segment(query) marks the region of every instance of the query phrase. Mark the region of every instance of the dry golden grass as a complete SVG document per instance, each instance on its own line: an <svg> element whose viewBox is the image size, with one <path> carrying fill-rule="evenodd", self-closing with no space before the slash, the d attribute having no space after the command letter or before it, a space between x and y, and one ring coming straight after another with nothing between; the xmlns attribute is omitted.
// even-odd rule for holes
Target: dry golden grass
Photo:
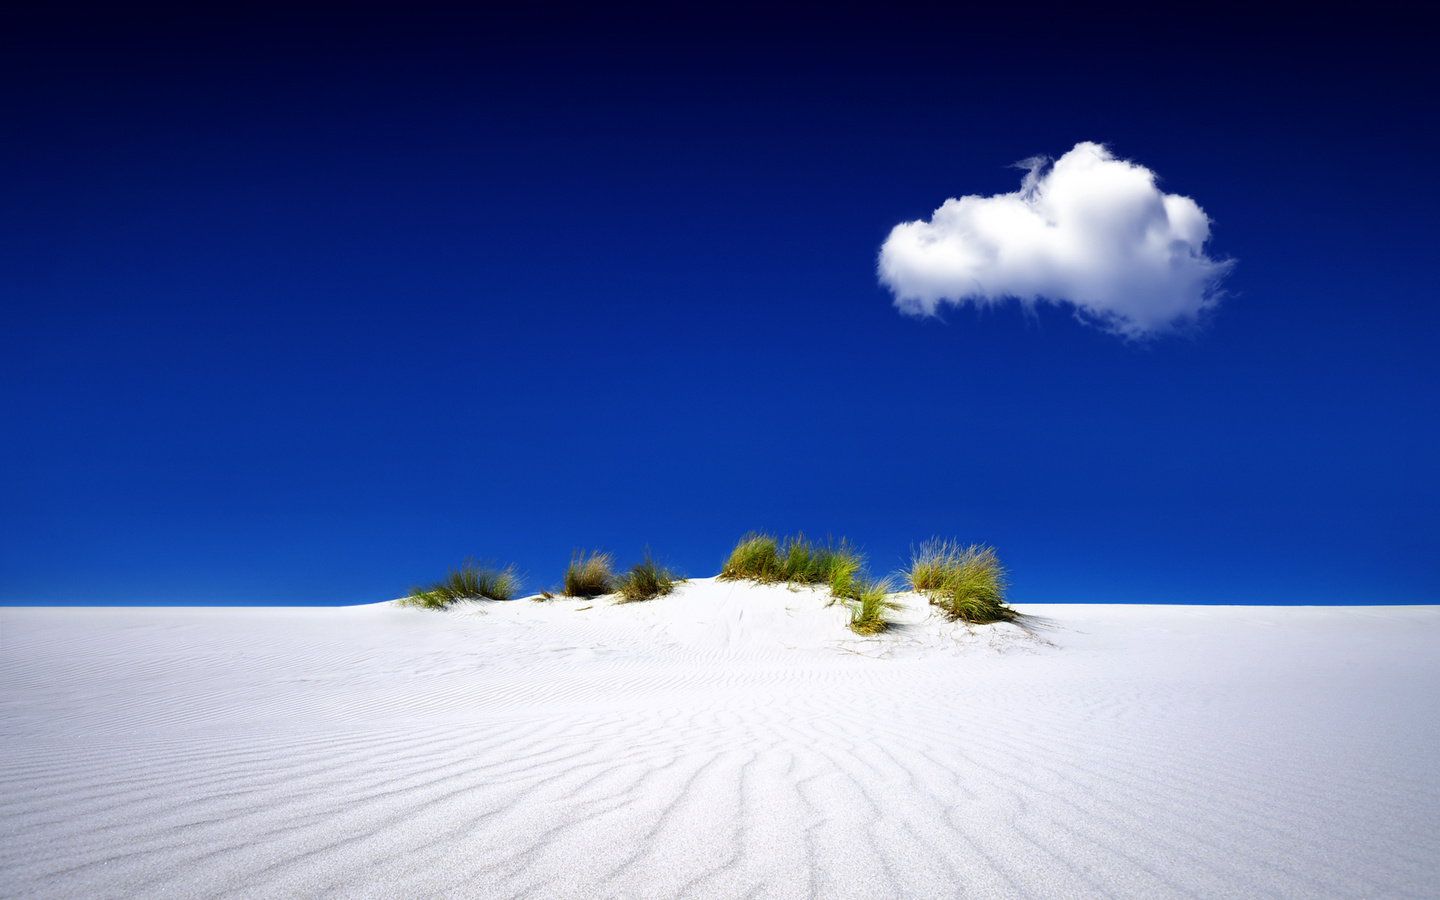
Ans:
<svg viewBox="0 0 1440 900"><path fill-rule="evenodd" d="M655 563L647 549L641 561L634 564L615 581L616 589L620 596L619 603L637 602L651 599L671 593L677 583L682 583L685 579L677 576L668 569Z"/></svg>
<svg viewBox="0 0 1440 900"><path fill-rule="evenodd" d="M591 597L611 593L614 589L614 559L612 554L593 551L587 558L582 552L573 555L565 574L562 592L567 596L576 597Z"/></svg>
<svg viewBox="0 0 1440 900"><path fill-rule="evenodd" d="M520 583L512 566L501 569L488 566L482 566L472 559L467 559L460 567L450 569L444 579L425 585L412 587L406 597L399 600L401 604L435 609L444 608L460 600L481 599L508 600L513 596Z"/></svg>

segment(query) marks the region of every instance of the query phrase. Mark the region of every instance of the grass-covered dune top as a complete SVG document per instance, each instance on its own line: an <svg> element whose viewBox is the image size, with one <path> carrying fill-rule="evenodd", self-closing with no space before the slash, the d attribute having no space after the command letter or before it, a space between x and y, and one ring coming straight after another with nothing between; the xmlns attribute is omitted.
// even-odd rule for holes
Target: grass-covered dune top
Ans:
<svg viewBox="0 0 1440 900"><path fill-rule="evenodd" d="M784 538L752 531L738 541L720 569L719 581L749 580L762 584L800 584L828 586L832 602L842 602L851 610L850 629L864 636L885 631L891 624L885 613L899 608L894 599L895 577L875 579L866 572L864 555L843 538L819 543L800 534ZM897 575L950 620L974 624L1015 621L1020 615L1005 603L1007 575L992 547L931 539L914 552L908 568ZM597 550L572 554L558 592L573 599L614 595L617 603L632 603L666 595L686 580L655 561L647 548L641 560L617 574L613 554ZM512 567L498 568L468 560L438 581L412 588L401 604L442 609L461 599L509 600L520 583ZM555 595L543 590L537 599L550 599Z"/></svg>
<svg viewBox="0 0 1440 900"><path fill-rule="evenodd" d="M885 611L896 606L886 598L892 587L888 580L872 581L864 570L864 556L843 538L838 541L828 540L823 544L807 540L803 534L778 539L770 534L751 532L740 539L726 561L719 576L721 580L749 579L763 584L781 582L829 586L833 600L848 603L851 611L850 629L860 634L874 634L886 630L890 624L885 617Z"/></svg>
<svg viewBox="0 0 1440 900"><path fill-rule="evenodd" d="M752 531L741 538L722 567L720 579L749 579L762 583L782 582L829 585L834 598L850 603L852 614L850 628L860 634L872 634L887 630L886 610L896 607L886 596L894 592L892 579L872 580L866 572L864 556L844 539L821 544L807 540L803 534L784 538ZM913 555L908 571L902 574L913 590L922 593L951 620L979 624L1016 620L1018 613L1004 602L1008 578L993 548L977 545L963 547L956 541L930 539Z"/></svg>

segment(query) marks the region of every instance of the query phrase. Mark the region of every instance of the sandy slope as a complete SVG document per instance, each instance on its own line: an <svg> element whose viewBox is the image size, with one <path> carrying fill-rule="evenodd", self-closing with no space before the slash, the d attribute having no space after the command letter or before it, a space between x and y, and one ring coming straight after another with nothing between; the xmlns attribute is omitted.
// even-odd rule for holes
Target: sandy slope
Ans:
<svg viewBox="0 0 1440 900"><path fill-rule="evenodd" d="M1025 607L1051 623L1033 635L1010 626L957 630L915 603L896 632L870 641L847 636L843 613L817 593L702 581L667 599L626 606L574 601L486 603L443 614L378 605L343 609L0 609L0 895L7 897L1134 897L1436 897L1440 892L1440 608Z"/></svg>

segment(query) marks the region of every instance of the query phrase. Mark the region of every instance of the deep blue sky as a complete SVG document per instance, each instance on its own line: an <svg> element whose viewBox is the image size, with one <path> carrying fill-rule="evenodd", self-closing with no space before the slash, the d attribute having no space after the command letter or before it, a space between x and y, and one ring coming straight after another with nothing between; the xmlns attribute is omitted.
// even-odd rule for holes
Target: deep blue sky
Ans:
<svg viewBox="0 0 1440 900"><path fill-rule="evenodd" d="M1015 602L1440 603L1440 405L1435 76L1416 24L1389 17L1288 21L1213 7L1162 15L1135 10L980 13L951 6L945 12L613 12L576 20L558 8L523 19L412 13L80 12L5 21L0 77L0 602L15 604L350 604L387 599L470 555L518 564L535 589L555 584L572 549L598 547L632 559L646 546L696 576L711 575L747 529L844 535L865 547L877 572L899 567L911 545L933 535L994 544L1013 572ZM876 252L891 228L958 196L1016 190L1015 161L1090 140L1158 172L1163 189L1194 198L1213 220L1211 253L1238 260L1219 311L1198 333L1133 344L1080 324L1062 307L951 310L940 321L902 317L875 278Z"/></svg>

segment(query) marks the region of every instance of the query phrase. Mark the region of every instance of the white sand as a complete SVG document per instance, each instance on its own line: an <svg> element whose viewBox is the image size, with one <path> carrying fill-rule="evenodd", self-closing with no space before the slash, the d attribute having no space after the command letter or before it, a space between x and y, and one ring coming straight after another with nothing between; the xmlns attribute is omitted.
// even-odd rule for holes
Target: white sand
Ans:
<svg viewBox="0 0 1440 900"><path fill-rule="evenodd" d="M378 605L343 609L0 609L0 895L7 897L635 897L1435 898L1440 895L1440 607L1296 608L1089 606L1022 607L1054 623L1034 637L1012 626L954 629L916 605L897 632L867 641L847 635L843 612L815 593L702 580L665 599L627 606L574 601L486 603L443 614Z"/></svg>

